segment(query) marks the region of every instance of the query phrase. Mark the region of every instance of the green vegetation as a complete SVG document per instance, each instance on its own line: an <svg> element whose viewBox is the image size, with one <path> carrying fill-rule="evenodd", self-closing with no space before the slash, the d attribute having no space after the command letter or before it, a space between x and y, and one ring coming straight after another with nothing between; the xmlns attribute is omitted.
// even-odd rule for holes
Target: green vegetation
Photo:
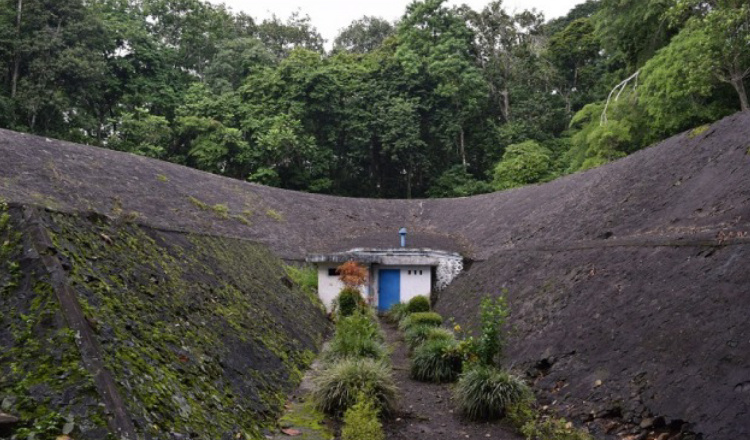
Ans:
<svg viewBox="0 0 750 440"><path fill-rule="evenodd" d="M390 308L386 314L386 318L393 323L398 323L409 314L407 304L403 303L397 303Z"/></svg>
<svg viewBox="0 0 750 440"><path fill-rule="evenodd" d="M341 432L341 436L342 440L384 440L385 438L382 428L382 425L378 418L378 410L370 395L361 391L357 397L356 404L346 410L343 420L343 426Z"/></svg>
<svg viewBox="0 0 750 440"><path fill-rule="evenodd" d="M439 339L427 340L416 348L413 354L410 371L411 377L417 380L438 383L452 382L457 379L462 369L462 357L457 348L457 342L451 338L443 338Z"/></svg>
<svg viewBox="0 0 750 440"><path fill-rule="evenodd" d="M542 414L534 407L533 399L524 399L518 403L510 405L506 408L506 416L511 425L528 440L592 440L592 437L585 431L577 428L570 422L564 419Z"/></svg>
<svg viewBox="0 0 750 440"><path fill-rule="evenodd" d="M336 331L328 349L325 353L325 360L334 361L346 358L370 358L376 360L385 360L387 356L387 350L383 343L383 337L377 324L370 316L361 312L355 312L347 316L342 315L336 325Z"/></svg>
<svg viewBox="0 0 750 440"><path fill-rule="evenodd" d="M338 311L341 316L350 316L363 307L364 301L359 290L354 287L344 287L337 297L336 302L338 307Z"/></svg>
<svg viewBox="0 0 750 440"><path fill-rule="evenodd" d="M479 362L485 365L493 365L498 358L502 355L502 350L505 342L502 330L505 324L509 311L504 296L500 296L494 299L488 296L482 299L480 306L480 320L481 326L480 330L481 334L477 342L477 355Z"/></svg>
<svg viewBox="0 0 750 440"><path fill-rule="evenodd" d="M407 313L429 312L431 309L429 299L425 296L419 295L410 299L407 305Z"/></svg>
<svg viewBox="0 0 750 440"><path fill-rule="evenodd" d="M162 174L157 174L156 178L157 178L158 181L163 182L168 182L169 180L169 179L166 175Z"/></svg>
<svg viewBox="0 0 750 440"><path fill-rule="evenodd" d="M389 413L395 408L396 388L391 375L391 370L388 364L363 357L362 359L346 359L331 365L320 373L315 379L315 389L312 395L319 409L329 414L336 415L342 414L356 403L357 396L363 391L374 398L375 407L383 413Z"/></svg>
<svg viewBox="0 0 750 440"><path fill-rule="evenodd" d="M435 340L455 340L455 336L450 330L442 328L436 327L430 324L420 324L409 327L404 333L404 340L410 350L414 350L419 346L426 341Z"/></svg>
<svg viewBox="0 0 750 440"><path fill-rule="evenodd" d="M493 367L481 365L470 369L460 377L455 390L454 396L460 411L469 418L475 420L489 420L502 417L509 406L519 403L530 396L530 390L521 379L506 372Z"/></svg>
<svg viewBox="0 0 750 440"><path fill-rule="evenodd" d="M421 325L430 325L438 328L442 323L443 319L442 316L434 312L420 312L411 314L410 314L400 321L399 326L399 330L405 331L414 326Z"/></svg>
<svg viewBox="0 0 750 440"><path fill-rule="evenodd" d="M277 222L283 222L284 220L283 214L273 209L269 208L266 211L266 215L273 220Z"/></svg>
<svg viewBox="0 0 750 440"><path fill-rule="evenodd" d="M220 438L226 434L258 437L262 426L274 423L288 392L302 378L302 372L313 359L326 325L325 315L307 292L283 284L284 265L265 248L245 241L205 236L164 237L160 232L125 223L110 223L61 214L43 213L54 248L70 264L69 281L102 349L104 363L122 389L128 411L147 436L162 437L164 432L191 433L207 438ZM12 295L0 297L3 309L19 312L0 316L0 326L12 329L15 342L0 355L0 361L14 372L0 379L0 394L16 398L9 411L22 417L22 428L32 429L60 420L55 413L67 419L69 411L87 415L75 418L73 438L104 438L107 431L84 435L106 426L106 418L98 404L99 399L88 372L82 367L74 335L63 326L65 321L48 280L39 277L21 282L11 291ZM43 268L36 266L24 270L24 276L46 273ZM70 402L62 407L52 396L70 395ZM0 286L10 278L0 266ZM227 375L226 364L236 365L237 371ZM23 250L15 245L12 255Z"/></svg>
<svg viewBox="0 0 750 440"><path fill-rule="evenodd" d="M277 423L282 427L291 426L300 431L301 435L297 438L300 440L312 439L319 440L333 440L335 436L325 424L325 415L317 409L309 399L305 399L302 403L295 400L291 401L288 409Z"/></svg>
<svg viewBox="0 0 750 440"><path fill-rule="evenodd" d="M750 62L750 7L743 1L717 0L708 7L702 1L590 0L574 7L567 15L547 21L535 10L511 11L499 0L476 10L448 5L445 0L421 0L408 5L396 24L369 16L353 22L340 33L332 51L325 53L322 39L308 17L295 14L285 20L274 17L260 21L203 0L132 0L97 2L59 0L52 9L46 0L24 0L0 5L1 52L0 127L75 141L163 159L243 180L301 190L351 196L383 197L464 196L538 182L605 163L644 147L655 141L748 107L747 85Z"/></svg>

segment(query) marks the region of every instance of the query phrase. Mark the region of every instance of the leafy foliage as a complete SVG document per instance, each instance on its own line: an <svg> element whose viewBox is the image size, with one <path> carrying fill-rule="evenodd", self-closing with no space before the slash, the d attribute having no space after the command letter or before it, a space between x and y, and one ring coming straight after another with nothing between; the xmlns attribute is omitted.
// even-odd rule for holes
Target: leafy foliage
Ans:
<svg viewBox="0 0 750 440"><path fill-rule="evenodd" d="M360 286L364 285L367 279L367 268L353 261L349 261L337 267L336 271L339 275L339 280L346 286L350 288L357 288Z"/></svg>
<svg viewBox="0 0 750 440"><path fill-rule="evenodd" d="M341 290L336 300L340 317L346 317L354 315L359 310L364 307L364 301L358 288L347 286Z"/></svg>
<svg viewBox="0 0 750 440"><path fill-rule="evenodd" d="M407 313L429 312L431 308L429 299L425 296L421 295L417 295L409 300L407 304Z"/></svg>
<svg viewBox="0 0 750 440"><path fill-rule="evenodd" d="M739 0L700 1L590 0L573 8L567 15L548 22L535 10L509 12L500 0L492 1L480 10L449 6L445 0L421 0L410 3L397 24L372 16L356 20L341 31L330 54L324 51L322 38L309 18L296 12L287 18L273 17L260 21L201 0L28 0L0 3L0 126L154 157L243 180L305 191L367 197L461 197L538 182L606 163L689 127L709 122L735 111L748 109L747 82L750 71L750 6ZM597 118L613 86L639 70L642 80L612 100L607 123Z"/></svg>
<svg viewBox="0 0 750 440"><path fill-rule="evenodd" d="M339 360L345 358L370 358L376 360L383 360L387 357L387 352L383 342L383 337L376 322L370 317L364 313L354 313L350 316L341 317L336 325L336 331L332 340L325 354L325 359L329 361Z"/></svg>
<svg viewBox="0 0 750 440"><path fill-rule="evenodd" d="M364 392L360 392L357 398L356 404L347 410L344 415L343 424L341 435L342 440L384 440L385 437L382 429L382 425L378 418L378 412L375 402L373 402L371 396Z"/></svg>
<svg viewBox="0 0 750 440"><path fill-rule="evenodd" d="M404 303L397 303L392 306L387 313L386 316L388 320L394 323L398 323L407 316L409 316L408 305Z"/></svg>

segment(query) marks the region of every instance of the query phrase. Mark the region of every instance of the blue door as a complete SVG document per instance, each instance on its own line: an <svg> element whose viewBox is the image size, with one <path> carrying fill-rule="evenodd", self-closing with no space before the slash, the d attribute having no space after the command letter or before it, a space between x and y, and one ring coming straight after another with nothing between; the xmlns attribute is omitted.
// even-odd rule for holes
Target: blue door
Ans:
<svg viewBox="0 0 750 440"><path fill-rule="evenodd" d="M400 302L400 270L396 269L381 269L379 272L379 288L378 307L379 311L384 312L389 310L391 306Z"/></svg>

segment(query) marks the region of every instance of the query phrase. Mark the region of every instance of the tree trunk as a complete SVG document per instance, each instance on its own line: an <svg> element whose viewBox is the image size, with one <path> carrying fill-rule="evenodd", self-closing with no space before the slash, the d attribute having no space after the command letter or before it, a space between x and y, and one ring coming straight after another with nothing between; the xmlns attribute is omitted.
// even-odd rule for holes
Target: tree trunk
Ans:
<svg viewBox="0 0 750 440"><path fill-rule="evenodd" d="M19 50L21 35L21 24L22 14L23 0L18 0L17 4L16 25L16 37L14 55L14 61L12 77L11 90L11 98L15 98L17 91L17 87L20 65L20 59Z"/></svg>
<svg viewBox="0 0 750 440"><path fill-rule="evenodd" d="M411 189L412 172L411 165L407 170L407 191L406 198L411 200L412 196L412 187Z"/></svg>
<svg viewBox="0 0 750 440"><path fill-rule="evenodd" d="M510 101L509 103L510 94L506 86L500 93L503 99L503 106L502 111L505 122L510 122Z"/></svg>
<svg viewBox="0 0 750 440"><path fill-rule="evenodd" d="M467 166L466 154L465 145L465 135L463 127L461 127L460 131L459 144L460 152L462 160L463 167L466 168Z"/></svg>
<svg viewBox="0 0 750 440"><path fill-rule="evenodd" d="M741 75L736 75L738 76L733 76L730 82L736 91L738 95L740 101L741 111L746 111L750 110L750 105L748 101L748 98L743 79Z"/></svg>

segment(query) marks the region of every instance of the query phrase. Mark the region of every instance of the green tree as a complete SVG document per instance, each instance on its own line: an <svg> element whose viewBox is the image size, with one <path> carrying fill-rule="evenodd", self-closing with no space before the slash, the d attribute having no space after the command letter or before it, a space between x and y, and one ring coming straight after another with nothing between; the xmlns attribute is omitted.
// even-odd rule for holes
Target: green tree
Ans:
<svg viewBox="0 0 750 440"><path fill-rule="evenodd" d="M551 152L536 141L527 141L522 143L508 146L501 161L495 166L493 184L496 189L500 190L512 188L529 184L539 182L546 178L551 170L552 164Z"/></svg>
<svg viewBox="0 0 750 440"><path fill-rule="evenodd" d="M341 50L356 53L368 53L380 47L384 40L393 34L395 29L393 25L387 21L377 17L364 16L360 19L354 21L350 24L338 34L334 41L334 51Z"/></svg>

